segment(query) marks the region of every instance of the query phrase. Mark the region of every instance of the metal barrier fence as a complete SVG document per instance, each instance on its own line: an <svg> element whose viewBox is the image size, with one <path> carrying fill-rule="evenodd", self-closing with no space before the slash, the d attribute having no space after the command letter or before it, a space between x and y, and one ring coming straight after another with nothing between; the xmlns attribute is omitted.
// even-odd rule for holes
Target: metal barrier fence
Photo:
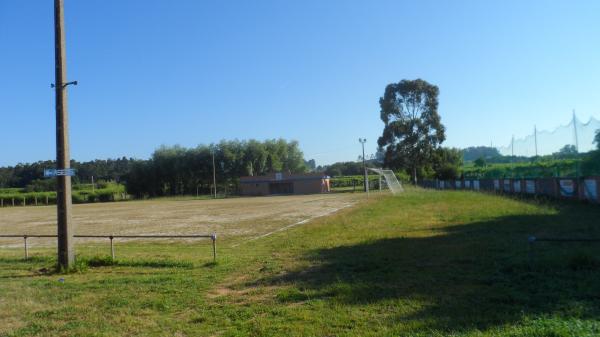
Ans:
<svg viewBox="0 0 600 337"><path fill-rule="evenodd" d="M115 259L115 252L114 239L121 238L135 238L154 239L177 238L210 238L212 242L213 258L213 262L216 262L217 255L216 248L216 241L217 235L214 233L209 235L206 234L202 235L74 235L75 238L106 238L110 240L111 255L112 259ZM24 238L24 245L25 259L29 258L28 238L57 238L57 235L44 235L13 234L9 235L0 235L0 238Z"/></svg>
<svg viewBox="0 0 600 337"><path fill-rule="evenodd" d="M556 178L507 179L477 179L445 180L425 180L420 182L420 185L425 188L429 188L451 190L464 190L487 191L512 194L539 195L558 198L577 200L585 200L594 203L600 203L600 176L594 176L592 177L572 178L568 177Z"/></svg>

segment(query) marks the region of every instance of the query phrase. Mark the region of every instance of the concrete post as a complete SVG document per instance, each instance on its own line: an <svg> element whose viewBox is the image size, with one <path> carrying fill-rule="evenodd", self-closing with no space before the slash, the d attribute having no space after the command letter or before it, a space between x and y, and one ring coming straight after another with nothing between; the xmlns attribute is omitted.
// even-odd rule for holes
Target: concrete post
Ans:
<svg viewBox="0 0 600 337"><path fill-rule="evenodd" d="M56 121L57 169L66 169L70 168L70 158L68 124L67 87L64 20L64 15L63 0L54 0L54 7L55 31L55 82L56 104ZM58 263L63 268L68 268L74 263L74 256L73 235L71 207L72 202L71 195L71 177L67 175L57 177L57 205Z"/></svg>

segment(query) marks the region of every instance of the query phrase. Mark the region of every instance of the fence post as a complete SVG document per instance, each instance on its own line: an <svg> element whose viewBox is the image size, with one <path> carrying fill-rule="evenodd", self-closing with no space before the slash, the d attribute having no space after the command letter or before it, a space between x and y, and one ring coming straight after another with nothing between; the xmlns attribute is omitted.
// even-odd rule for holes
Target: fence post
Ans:
<svg viewBox="0 0 600 337"><path fill-rule="evenodd" d="M28 260L29 256L28 251L27 236L25 234L24 237L24 246L25 256L25 260Z"/></svg>
<svg viewBox="0 0 600 337"><path fill-rule="evenodd" d="M113 262L115 259L115 253L113 240L114 238L111 234L109 237L110 241L111 255Z"/></svg>
<svg viewBox="0 0 600 337"><path fill-rule="evenodd" d="M213 251L213 262L217 263L216 262L217 255L216 250L216 240L217 236L216 233L212 233L214 234L211 234L212 245Z"/></svg>

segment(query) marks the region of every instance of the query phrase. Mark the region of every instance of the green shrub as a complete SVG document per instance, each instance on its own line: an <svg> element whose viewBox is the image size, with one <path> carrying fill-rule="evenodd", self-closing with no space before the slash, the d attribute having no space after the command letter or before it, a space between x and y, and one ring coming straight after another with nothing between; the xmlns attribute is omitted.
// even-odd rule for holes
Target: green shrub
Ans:
<svg viewBox="0 0 600 337"><path fill-rule="evenodd" d="M107 189L105 190L98 190L97 194L98 198L98 200L102 202L106 202L114 200L113 194L114 196L113 190Z"/></svg>
<svg viewBox="0 0 600 337"><path fill-rule="evenodd" d="M437 179L446 180L451 180L458 179L460 175L459 170L459 168L454 165L447 164L443 164L443 165L439 167L436 173L436 177Z"/></svg>
<svg viewBox="0 0 600 337"><path fill-rule="evenodd" d="M87 202L88 202L92 203L97 201L98 198L95 192L94 192L87 194Z"/></svg>
<svg viewBox="0 0 600 337"><path fill-rule="evenodd" d="M405 171L404 170L400 170L400 171L395 172L395 174L398 180L403 183L410 183L412 180L411 176Z"/></svg>
<svg viewBox="0 0 600 337"><path fill-rule="evenodd" d="M56 184L55 180L51 179L40 179L36 180L34 180L31 184L27 185L24 190L26 192L40 192L55 191L56 189Z"/></svg>
<svg viewBox="0 0 600 337"><path fill-rule="evenodd" d="M74 192L73 194L72 192L72 202L75 203L85 203L87 200L87 193L78 193Z"/></svg>
<svg viewBox="0 0 600 337"><path fill-rule="evenodd" d="M584 159L581 165L581 170L583 175L589 176L596 175L600 175L600 150L590 152L589 156Z"/></svg>

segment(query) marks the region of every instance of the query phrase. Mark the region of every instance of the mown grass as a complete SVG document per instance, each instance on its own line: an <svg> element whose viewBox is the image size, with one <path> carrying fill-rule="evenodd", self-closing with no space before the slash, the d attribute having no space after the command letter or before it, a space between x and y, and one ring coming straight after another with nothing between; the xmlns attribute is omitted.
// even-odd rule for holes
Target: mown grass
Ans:
<svg viewBox="0 0 600 337"><path fill-rule="evenodd" d="M410 190L400 197L373 197L356 207L262 239L241 244L225 239L219 241L219 263L211 264L210 243L163 244L134 242L118 245L116 262L106 257L107 245L78 247L79 259L84 267L71 273L57 274L47 272L54 262L50 250L34 249L34 260L22 262L19 250L2 250L0 255L0 336L124 336L131 335L164 336L585 336L600 336L600 247L596 244L569 244L537 243L533 256L529 254L527 240L529 235L552 237L600 237L600 207L586 204L542 202L457 191Z"/></svg>

